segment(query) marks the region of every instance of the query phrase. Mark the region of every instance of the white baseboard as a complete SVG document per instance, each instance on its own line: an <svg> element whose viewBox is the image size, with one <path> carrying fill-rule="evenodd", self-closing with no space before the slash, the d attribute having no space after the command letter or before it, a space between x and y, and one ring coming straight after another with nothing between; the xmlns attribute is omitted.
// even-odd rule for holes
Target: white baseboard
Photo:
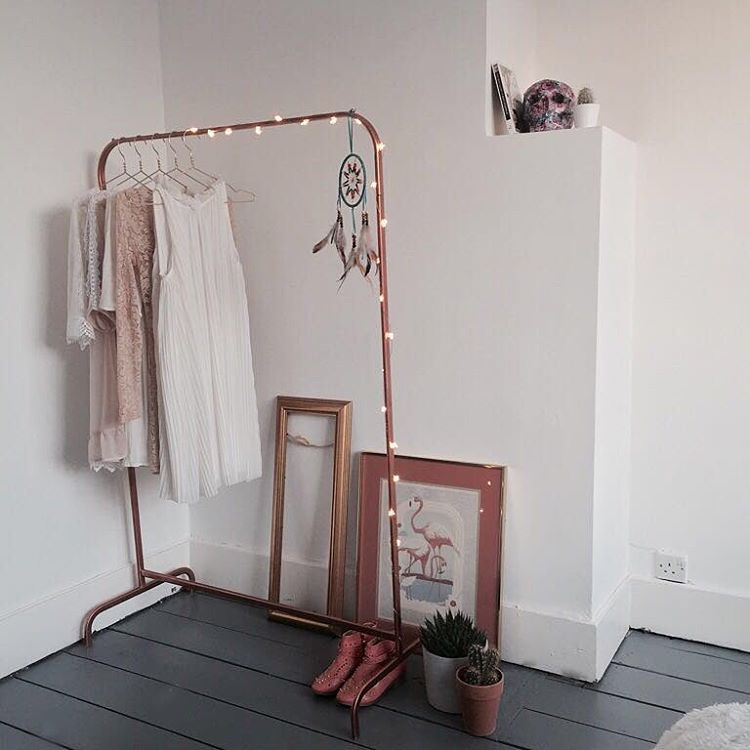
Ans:
<svg viewBox="0 0 750 750"><path fill-rule="evenodd" d="M265 598L268 592L269 554L254 551L241 547L192 539L190 558L198 579L203 582ZM282 565L281 602L316 611L323 611L327 586L327 565L289 559L285 557Z"/></svg>
<svg viewBox="0 0 750 750"><path fill-rule="evenodd" d="M501 611L502 633L502 655L504 660L536 669L590 682L599 680L628 631L630 611L630 591L629 580L625 578L602 608L590 619L530 610L511 604L504 604Z"/></svg>
<svg viewBox="0 0 750 750"><path fill-rule="evenodd" d="M631 627L662 634L746 651L750 651L750 597L706 589L689 584L672 583L641 576L632 576L632 596Z"/></svg>
<svg viewBox="0 0 750 750"><path fill-rule="evenodd" d="M0 644L13 644L13 648L0 648L0 678L72 644L81 638L81 624L86 613L100 602L134 586L133 565L129 564L84 581L0 616ZM101 615L95 623L97 629L107 626L171 594L171 587L164 584ZM189 564L190 543L186 540L147 556L147 565L157 570L169 570Z"/></svg>
<svg viewBox="0 0 750 750"><path fill-rule="evenodd" d="M600 678L628 630L630 604L628 583L626 579L593 619L586 621L527 610L511 605L503 605L502 657L508 661L591 682ZM217 544L194 539L191 545L191 563L200 581L260 596L266 596L268 581L268 555L235 546ZM285 559L282 569L282 601L305 608L321 610L321 593L325 591L327 569L323 566Z"/></svg>

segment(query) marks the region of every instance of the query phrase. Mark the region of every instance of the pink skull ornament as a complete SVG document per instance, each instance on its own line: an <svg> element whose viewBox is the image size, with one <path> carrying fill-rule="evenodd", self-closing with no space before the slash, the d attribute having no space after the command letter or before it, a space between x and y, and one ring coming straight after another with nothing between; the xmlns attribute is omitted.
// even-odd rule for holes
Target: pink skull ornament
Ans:
<svg viewBox="0 0 750 750"><path fill-rule="evenodd" d="M575 102L575 94L571 87L563 82L549 79L543 79L531 85L524 94L523 105L525 122L530 132L534 132L573 128L573 110Z"/></svg>

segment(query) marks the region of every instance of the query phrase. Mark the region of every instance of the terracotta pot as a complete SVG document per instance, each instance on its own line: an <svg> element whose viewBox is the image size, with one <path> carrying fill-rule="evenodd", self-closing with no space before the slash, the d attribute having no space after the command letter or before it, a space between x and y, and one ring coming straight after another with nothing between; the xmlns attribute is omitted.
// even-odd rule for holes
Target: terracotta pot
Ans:
<svg viewBox="0 0 750 750"><path fill-rule="evenodd" d="M456 679L463 718L464 729L469 733L476 736L487 736L493 734L496 728L498 711L504 688L504 677L501 671L497 669L498 682L487 686L467 684L462 678L467 667L460 667L456 673Z"/></svg>

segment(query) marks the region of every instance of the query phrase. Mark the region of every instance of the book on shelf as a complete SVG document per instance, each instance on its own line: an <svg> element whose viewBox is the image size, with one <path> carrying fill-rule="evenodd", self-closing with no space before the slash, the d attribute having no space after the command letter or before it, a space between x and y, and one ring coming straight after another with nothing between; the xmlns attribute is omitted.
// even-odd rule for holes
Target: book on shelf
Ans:
<svg viewBox="0 0 750 750"><path fill-rule="evenodd" d="M492 76L500 107L500 113L501 133L508 134L522 132L522 122L523 102L515 75L512 70L495 62L491 67Z"/></svg>

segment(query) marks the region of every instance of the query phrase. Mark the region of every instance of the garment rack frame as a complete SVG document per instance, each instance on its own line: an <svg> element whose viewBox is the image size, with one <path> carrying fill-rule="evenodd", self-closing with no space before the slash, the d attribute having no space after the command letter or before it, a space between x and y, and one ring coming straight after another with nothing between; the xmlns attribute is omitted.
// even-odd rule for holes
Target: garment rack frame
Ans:
<svg viewBox="0 0 750 750"><path fill-rule="evenodd" d="M86 614L82 626L82 637L87 647L92 644L94 620L102 613L165 583L185 589L214 595L286 614L299 616L321 624L353 630L393 641L395 645L395 655L360 690L351 707L351 735L356 739L359 735L359 710L363 697L372 686L404 662L419 644L419 638L405 640L402 626L397 536L397 510L392 393L390 317L389 310L385 220L385 193L382 142L372 122L353 109L225 125L114 138L103 149L98 160L97 177L99 189L106 190L106 170L107 160L113 149L124 144L225 133L303 125L324 121L334 123L339 119L354 118L368 134L372 143L375 172L376 231L379 261L379 295L384 421L388 475L388 514L390 538L391 578L393 609L393 630L370 626L343 618L309 611L266 599L200 582L190 567L180 567L164 573L151 570L145 565L136 473L134 468L127 468L134 552L135 583L134 587L101 603Z"/></svg>

